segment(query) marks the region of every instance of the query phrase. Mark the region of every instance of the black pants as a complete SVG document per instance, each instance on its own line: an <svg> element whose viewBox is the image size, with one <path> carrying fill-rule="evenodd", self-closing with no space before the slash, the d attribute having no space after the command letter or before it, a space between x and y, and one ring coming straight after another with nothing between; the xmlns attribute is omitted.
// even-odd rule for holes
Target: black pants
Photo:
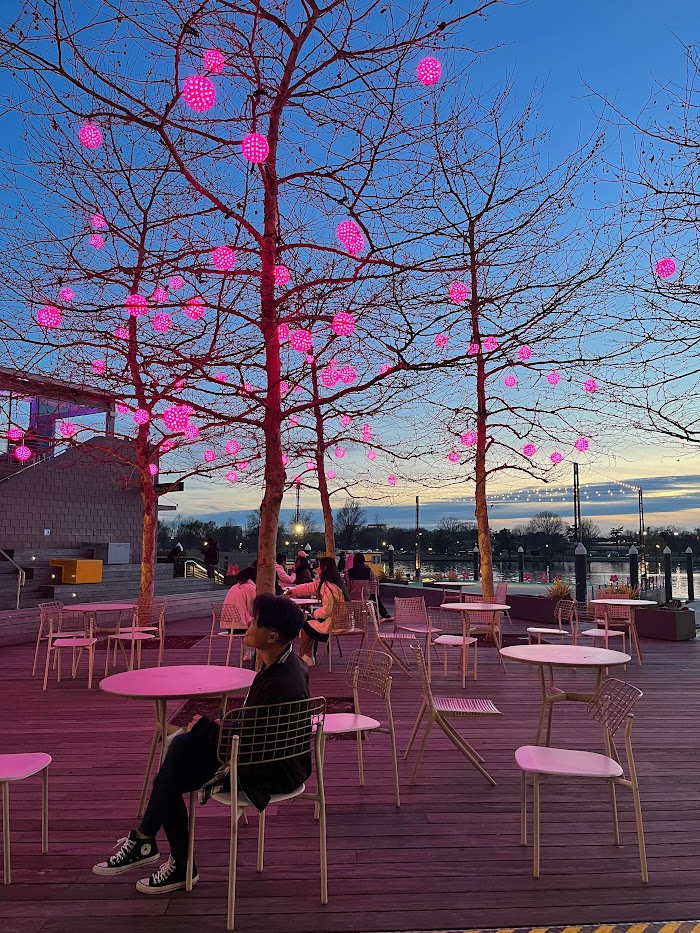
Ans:
<svg viewBox="0 0 700 933"><path fill-rule="evenodd" d="M183 794L199 789L216 773L220 764L216 754L216 740L206 733L191 732L176 736L172 741L168 752L154 781L149 802L139 829L150 837L155 837L160 828L164 829L173 859L180 865L186 864L188 836L188 816Z"/></svg>
<svg viewBox="0 0 700 933"><path fill-rule="evenodd" d="M214 570L216 565L210 564L205 564L207 576L209 578L214 578Z"/></svg>

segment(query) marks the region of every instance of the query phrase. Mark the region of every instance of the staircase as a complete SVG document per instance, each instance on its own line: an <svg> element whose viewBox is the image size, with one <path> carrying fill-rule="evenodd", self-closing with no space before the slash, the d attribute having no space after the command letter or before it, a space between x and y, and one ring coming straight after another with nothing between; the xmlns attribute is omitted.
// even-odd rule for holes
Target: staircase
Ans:
<svg viewBox="0 0 700 933"><path fill-rule="evenodd" d="M21 567L25 575L25 583L20 592L20 608L32 608L45 599L44 588L53 584L52 575L57 574L57 569L49 566L49 560L53 558L92 558L93 550L88 548L64 549L50 549L42 550L1 548ZM15 609L17 597L17 567L0 553L0 609Z"/></svg>

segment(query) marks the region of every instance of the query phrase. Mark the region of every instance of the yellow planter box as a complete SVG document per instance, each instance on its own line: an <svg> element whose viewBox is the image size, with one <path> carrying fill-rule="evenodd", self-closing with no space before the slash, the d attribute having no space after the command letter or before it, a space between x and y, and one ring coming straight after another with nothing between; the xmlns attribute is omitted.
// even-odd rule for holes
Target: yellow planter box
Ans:
<svg viewBox="0 0 700 933"><path fill-rule="evenodd" d="M49 564L54 567L60 568L60 574L54 582L61 583L73 583L77 584L90 583L101 583L103 562L99 560L79 559L50 559Z"/></svg>

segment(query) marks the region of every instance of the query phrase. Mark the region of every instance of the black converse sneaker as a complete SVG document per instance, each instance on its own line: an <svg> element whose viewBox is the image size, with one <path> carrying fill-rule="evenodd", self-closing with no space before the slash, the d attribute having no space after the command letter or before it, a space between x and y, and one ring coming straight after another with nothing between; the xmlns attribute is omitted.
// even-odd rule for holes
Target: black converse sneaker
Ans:
<svg viewBox="0 0 700 933"><path fill-rule="evenodd" d="M107 876L116 875L127 871L136 866L153 863L160 858L158 849L155 839L143 839L139 838L136 831L132 830L127 838L120 839L116 844L120 847L118 852L106 861L94 865L92 870L96 875Z"/></svg>
<svg viewBox="0 0 700 933"><path fill-rule="evenodd" d="M147 894L167 894L186 887L186 864L179 865L170 855L168 860L162 864L159 869L148 878L142 879L136 883L136 887L139 892ZM194 865L192 883L195 884L199 881L196 865Z"/></svg>

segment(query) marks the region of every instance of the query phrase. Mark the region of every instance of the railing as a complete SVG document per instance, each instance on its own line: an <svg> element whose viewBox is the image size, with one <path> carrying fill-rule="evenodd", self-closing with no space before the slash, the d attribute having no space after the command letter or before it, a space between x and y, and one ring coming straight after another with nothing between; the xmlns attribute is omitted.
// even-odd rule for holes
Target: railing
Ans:
<svg viewBox="0 0 700 933"><path fill-rule="evenodd" d="M189 558L185 558L185 577L197 578L199 579L210 578L206 568L202 563L195 559ZM225 575L219 568L214 568L213 575L213 582L221 584L224 582Z"/></svg>
<svg viewBox="0 0 700 933"><path fill-rule="evenodd" d="M26 575L24 569L17 564L15 560L2 549L0 549L0 554L17 569L17 580L16 609L20 609L20 604L21 588L26 584Z"/></svg>

